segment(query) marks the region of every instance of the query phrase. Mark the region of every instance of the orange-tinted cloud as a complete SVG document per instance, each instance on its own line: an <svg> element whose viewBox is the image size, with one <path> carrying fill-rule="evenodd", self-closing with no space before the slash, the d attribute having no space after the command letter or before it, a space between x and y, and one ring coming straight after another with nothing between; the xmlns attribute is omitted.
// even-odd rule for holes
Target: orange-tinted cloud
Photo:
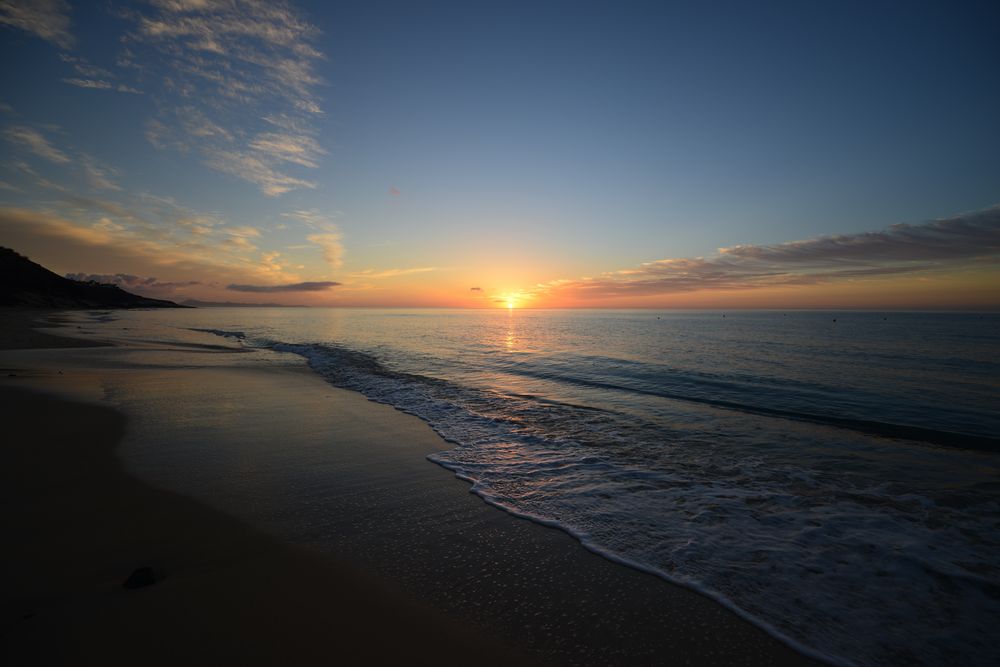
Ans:
<svg viewBox="0 0 1000 667"><path fill-rule="evenodd" d="M709 257L662 259L633 268L586 279L553 281L536 286L535 293L549 302L606 302L615 300L652 302L652 298L689 293L723 292L730 293L846 283L852 281L912 277L918 274L964 271L972 268L996 270L1000 265L1000 206L917 225L894 225L882 231L824 237L771 245L743 245L720 249L717 255Z"/></svg>
<svg viewBox="0 0 1000 667"><path fill-rule="evenodd" d="M329 290L331 288L339 285L342 283L331 281L320 281L316 282L303 282L290 284L268 285L228 284L226 289L234 291L256 293L310 292L317 292Z"/></svg>
<svg viewBox="0 0 1000 667"><path fill-rule="evenodd" d="M22 209L0 209L0 245L9 246L58 273L91 274L106 278L117 274L124 277L109 282L125 281L136 291L154 292L163 283L170 283L174 290L182 289L193 294L206 294L214 284L219 291L223 285L235 282L251 284L268 282L295 274L276 273L263 262L255 261L254 256L235 249L230 251L213 240L203 243L186 238L174 239L164 236L147 235L144 228L132 232L105 219L92 224L81 224L53 214ZM145 284L137 277L155 273L163 279Z"/></svg>

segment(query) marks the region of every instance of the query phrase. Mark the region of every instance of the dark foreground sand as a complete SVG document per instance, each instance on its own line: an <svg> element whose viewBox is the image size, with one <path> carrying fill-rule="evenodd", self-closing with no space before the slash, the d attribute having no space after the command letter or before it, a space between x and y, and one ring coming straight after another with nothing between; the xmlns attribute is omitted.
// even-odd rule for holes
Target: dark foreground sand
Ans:
<svg viewBox="0 0 1000 667"><path fill-rule="evenodd" d="M802 664L807 660L703 596L593 555L564 533L509 516L468 493L468 486L423 457L449 447L420 420L328 386L301 366L248 367L221 363L236 352L66 347L0 353L0 415L4 431L0 486L0 519L5 545L0 556L0 658L2 664L340 664L365 663ZM183 476L217 475L211 503L244 520L127 475L115 449L143 460L143 452L173 452L145 476L166 488L205 489L205 483L183 484ZM53 344L24 331L25 317L3 317L7 348ZM216 466L211 472L184 469L185 455L207 445L217 448ZM121 585L132 569L151 565L161 579L150 587L127 591ZM300 524L298 545L275 536L291 523ZM198 355L210 353L213 363L199 362Z"/></svg>

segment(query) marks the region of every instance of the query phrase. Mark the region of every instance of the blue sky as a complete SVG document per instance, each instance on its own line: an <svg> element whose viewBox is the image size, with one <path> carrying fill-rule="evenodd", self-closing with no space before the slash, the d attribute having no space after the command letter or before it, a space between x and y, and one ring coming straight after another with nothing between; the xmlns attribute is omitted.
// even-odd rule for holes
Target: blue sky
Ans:
<svg viewBox="0 0 1000 667"><path fill-rule="evenodd" d="M92 232L86 257L56 239L73 238L72 230L32 237L26 224L8 223L11 238L64 271L138 273L142 258L125 260L104 248L139 240L158 261L149 271L222 289L225 283L335 281L341 285L321 296L329 301L389 303L400 294L425 294L412 304L464 303L469 286L483 284L482 294L533 293L542 284L627 272L664 259L711 257L723 248L857 234L983 211L1000 201L1000 10L995 3L377 3L224 3L171 0L143 3L68 3L52 0L27 13L6 2L0 6L4 133L2 205L58 219Z"/></svg>
<svg viewBox="0 0 1000 667"><path fill-rule="evenodd" d="M648 243L669 244L682 254L701 253L735 242L778 242L805 235L864 230L896 222L913 222L994 204L1000 179L999 87L988 62L1000 63L1000 17L981 10L954 11L954 2L927 8L871 3L694 3L676 10L661 2L609 10L609 5L494 5L494 11L436 11L411 3L400 7L334 15L328 28L339 96L334 94L335 114L352 128L337 140L349 164L387 174L423 201L447 202L432 208L464 219L492 210L510 219L542 215L568 234L582 227L597 253L611 246L639 262Z"/></svg>

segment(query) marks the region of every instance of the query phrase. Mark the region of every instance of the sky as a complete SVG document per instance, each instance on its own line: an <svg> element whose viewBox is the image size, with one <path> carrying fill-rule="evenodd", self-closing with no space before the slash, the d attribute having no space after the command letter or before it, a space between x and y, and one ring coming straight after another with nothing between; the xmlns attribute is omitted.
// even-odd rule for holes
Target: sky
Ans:
<svg viewBox="0 0 1000 667"><path fill-rule="evenodd" d="M204 0L0 2L0 242L65 276L118 283L130 291L159 298L314 305L432 307L865 308L1000 309L1000 5L994 2L913 2L353 3Z"/></svg>

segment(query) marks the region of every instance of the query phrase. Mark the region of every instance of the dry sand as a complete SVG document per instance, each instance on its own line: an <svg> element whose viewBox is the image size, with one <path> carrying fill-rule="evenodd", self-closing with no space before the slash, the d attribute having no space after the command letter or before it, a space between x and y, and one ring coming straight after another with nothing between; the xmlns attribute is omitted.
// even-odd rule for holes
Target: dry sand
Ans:
<svg viewBox="0 0 1000 667"><path fill-rule="evenodd" d="M564 533L507 515L470 494L467 485L423 457L449 447L420 420L329 386L299 364L246 366L227 362L236 352L148 347L35 349L0 353L0 401L7 444L0 482L5 542L0 578L3 593L0 644L7 665L112 662L306 664L417 662L648 664L802 664L809 661L703 596L593 555ZM120 586L133 568L151 565L162 579L148 588L127 591ZM122 468L121 457L133 472L157 485L140 482ZM202 502L157 487L185 490ZM24 318L5 321L23 329Z"/></svg>

